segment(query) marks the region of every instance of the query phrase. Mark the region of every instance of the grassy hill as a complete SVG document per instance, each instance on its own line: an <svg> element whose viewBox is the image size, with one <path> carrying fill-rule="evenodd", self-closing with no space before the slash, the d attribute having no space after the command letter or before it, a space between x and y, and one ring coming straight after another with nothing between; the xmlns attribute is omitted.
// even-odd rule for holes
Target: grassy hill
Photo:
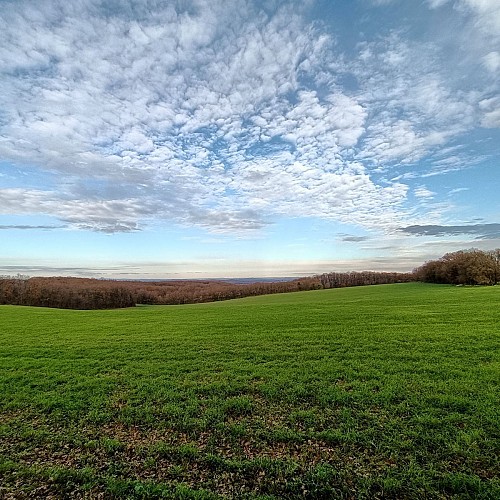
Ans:
<svg viewBox="0 0 500 500"><path fill-rule="evenodd" d="M181 306L146 306L123 310L79 311L0 306L0 498L95 497L141 498L500 498L500 425L500 287L454 287L413 283L264 296L216 303Z"/></svg>

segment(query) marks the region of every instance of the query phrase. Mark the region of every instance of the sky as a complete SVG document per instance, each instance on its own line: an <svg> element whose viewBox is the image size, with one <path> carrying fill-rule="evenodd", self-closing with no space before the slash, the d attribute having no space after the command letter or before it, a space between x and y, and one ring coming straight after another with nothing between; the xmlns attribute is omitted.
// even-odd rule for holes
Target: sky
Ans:
<svg viewBox="0 0 500 500"><path fill-rule="evenodd" d="M500 247L500 8L499 0L73 0L0 0L0 275L90 276L116 278L173 278L303 276L325 272L359 270L409 271L426 261L463 248L493 249Z"/></svg>

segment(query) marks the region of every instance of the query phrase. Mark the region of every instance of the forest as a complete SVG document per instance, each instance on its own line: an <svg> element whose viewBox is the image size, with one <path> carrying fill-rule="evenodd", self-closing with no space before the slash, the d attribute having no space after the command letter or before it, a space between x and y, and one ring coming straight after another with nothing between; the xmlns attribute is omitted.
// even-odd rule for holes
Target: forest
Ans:
<svg viewBox="0 0 500 500"><path fill-rule="evenodd" d="M417 281L436 283L459 285L496 285L500 280L500 249L488 251L483 251L476 249L469 249L446 254L438 260L427 262L420 267L414 270L415 277Z"/></svg>
<svg viewBox="0 0 500 500"><path fill-rule="evenodd" d="M0 279L0 304L22 305L74 309L99 309L133 307L138 304L159 305L172 305L218 301L259 295L342 287L413 281L413 276L409 273L353 272L349 273L331 273L283 282L262 282L239 284L221 281L201 280L158 281L154 282L104 280L98 279L63 277L9 277Z"/></svg>
<svg viewBox="0 0 500 500"><path fill-rule="evenodd" d="M0 304L22 305L71 309L100 309L134 307L138 304L157 305L174 305L218 301L259 295L345 287L398 283L415 281L459 285L495 285L500 279L500 249L489 251L470 249L447 254L437 260L427 262L410 273L380 272L367 271L361 272L334 272L287 281L273 282L262 282L239 284L224 281L204 280L187 280L147 282L139 281L124 281L67 277L29 277L20 275L0 278Z"/></svg>

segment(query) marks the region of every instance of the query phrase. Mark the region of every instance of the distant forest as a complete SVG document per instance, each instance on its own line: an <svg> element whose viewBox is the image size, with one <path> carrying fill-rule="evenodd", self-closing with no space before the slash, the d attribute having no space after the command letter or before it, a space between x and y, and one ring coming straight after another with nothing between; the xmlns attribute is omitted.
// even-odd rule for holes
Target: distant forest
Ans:
<svg viewBox="0 0 500 500"><path fill-rule="evenodd" d="M137 304L174 305L218 301L259 295L330 288L411 281L414 277L408 273L351 272L353 273L331 273L284 282L260 282L245 284L237 284L223 281L199 280L164 281L152 282L100 280L96 279L56 277L47 278L35 277L27 279L22 277L6 278L0 279L0 304L10 304L75 309L101 309L131 307Z"/></svg>
<svg viewBox="0 0 500 500"><path fill-rule="evenodd" d="M472 249L447 254L438 260L428 262L410 273L364 272L325 273L320 275L283 282L262 282L242 284L221 281L199 280L160 281L156 282L124 281L63 277L29 277L21 276L0 278L0 304L21 305L73 309L102 309L132 307L138 304L170 305L208 302L268 294L369 285L399 283L415 281L461 285L494 285L500 281L500 249L488 252Z"/></svg>

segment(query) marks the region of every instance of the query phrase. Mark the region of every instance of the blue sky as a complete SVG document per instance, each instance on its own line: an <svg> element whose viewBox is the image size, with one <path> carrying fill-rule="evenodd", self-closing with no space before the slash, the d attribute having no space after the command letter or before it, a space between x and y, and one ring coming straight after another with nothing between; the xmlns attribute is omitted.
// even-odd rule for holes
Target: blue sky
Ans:
<svg viewBox="0 0 500 500"><path fill-rule="evenodd" d="M500 248L500 3L496 0L461 0L253 1L237 0L117 1L0 0L0 274L58 275L150 278L185 277L293 276L348 270L408 270L447 252L465 248Z"/></svg>

